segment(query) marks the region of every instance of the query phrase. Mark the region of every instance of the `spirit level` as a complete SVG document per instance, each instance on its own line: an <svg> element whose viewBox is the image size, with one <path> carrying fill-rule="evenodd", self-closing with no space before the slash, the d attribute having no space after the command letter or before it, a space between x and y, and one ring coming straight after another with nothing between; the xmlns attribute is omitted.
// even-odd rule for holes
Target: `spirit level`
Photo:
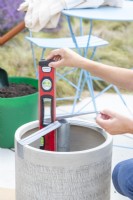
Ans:
<svg viewBox="0 0 133 200"><path fill-rule="evenodd" d="M42 59L39 63L39 115L40 129L44 128L45 127L49 124L55 121L56 111L56 99L55 80L55 69L48 66L48 64L53 60L46 60ZM48 135L44 136L44 140L43 149L47 150L54 151L56 146L55 142L56 140L56 130L52 130ZM48 122L46 121L47 115L50 116L50 121Z"/></svg>

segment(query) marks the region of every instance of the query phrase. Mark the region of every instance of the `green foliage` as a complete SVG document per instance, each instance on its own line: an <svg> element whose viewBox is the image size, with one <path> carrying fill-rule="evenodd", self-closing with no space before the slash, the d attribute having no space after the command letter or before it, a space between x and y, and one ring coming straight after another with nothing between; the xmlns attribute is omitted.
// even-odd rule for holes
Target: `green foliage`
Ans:
<svg viewBox="0 0 133 200"><path fill-rule="evenodd" d="M124 22L107 22L95 21L93 25L93 34L102 38L110 42L108 46L99 48L97 51L94 59L98 61L103 63L126 68L132 68L133 66L132 62L133 52L133 39L132 35L133 29L133 23ZM33 64L31 51L30 44L25 40L25 36L29 33L26 31L21 33L0 48L0 66L6 69L10 76L24 76L35 77L35 74ZM38 33L34 33L35 36L42 37L49 37L51 38L68 36L70 35L67 24L64 20L63 26L61 30L55 33L46 33L42 32ZM57 81L57 96L59 97L71 95L71 97L75 90L69 85L64 81ZM72 82L77 83L79 75L79 70L75 71L75 72L68 75L67 76ZM104 86L105 83L103 82L96 81L94 85L95 89L101 90ZM73 18L73 23L75 32L79 35L79 22ZM84 34L88 34L89 28L89 22L85 21L84 24L85 29L84 30ZM38 62L41 55L41 49L36 47L36 56ZM59 69L60 73L66 72L69 68L64 67ZM50 50L46 50L46 55L48 54ZM90 54L89 52L88 58Z"/></svg>

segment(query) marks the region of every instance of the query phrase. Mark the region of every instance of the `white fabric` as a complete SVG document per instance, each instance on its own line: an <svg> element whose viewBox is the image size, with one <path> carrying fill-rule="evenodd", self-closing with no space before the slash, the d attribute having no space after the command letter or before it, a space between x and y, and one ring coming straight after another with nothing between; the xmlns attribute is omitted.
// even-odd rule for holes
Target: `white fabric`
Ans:
<svg viewBox="0 0 133 200"><path fill-rule="evenodd" d="M106 5L116 7L122 7L123 5L123 1L125 0L63 0L65 1L65 5L66 5L65 9L80 8L96 8L100 6Z"/></svg>
<svg viewBox="0 0 133 200"><path fill-rule="evenodd" d="M93 7L95 8L104 5L119 7L122 7L123 5L123 1L125 0L25 0L20 6L17 10L26 12L25 19L25 26L31 30L31 31L36 32L40 31L43 28L54 28L57 26L60 16L61 12L63 9L80 8L86 8Z"/></svg>
<svg viewBox="0 0 133 200"><path fill-rule="evenodd" d="M55 28L57 25L59 20L60 14L60 13L64 8L65 5L62 4L62 1L48 0L25 0L25 2L21 4L18 10L21 11L26 11L25 20L25 26L31 30L32 31L37 32L41 30L41 29L45 27L46 28Z"/></svg>
<svg viewBox="0 0 133 200"><path fill-rule="evenodd" d="M104 4L109 6L118 7L122 7L123 5L124 0L105 0L105 3Z"/></svg>
<svg viewBox="0 0 133 200"><path fill-rule="evenodd" d="M66 9L77 8L90 8L88 7L92 8L90 7L95 8L101 6L104 2L104 0L80 0L82 1L78 0L77 1L75 0L69 0L65 0L66 6L65 10ZM75 5L74 3L76 1Z"/></svg>

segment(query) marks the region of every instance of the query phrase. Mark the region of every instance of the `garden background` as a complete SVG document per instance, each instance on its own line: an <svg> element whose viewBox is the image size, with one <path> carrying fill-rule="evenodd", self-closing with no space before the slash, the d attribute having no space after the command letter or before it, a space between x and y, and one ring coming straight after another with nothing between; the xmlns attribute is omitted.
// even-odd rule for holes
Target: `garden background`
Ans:
<svg viewBox="0 0 133 200"><path fill-rule="evenodd" d="M132 35L133 31L133 22L115 22L95 21L93 24L93 34L102 38L108 41L109 45L105 47L99 48L94 59L103 63L126 68L133 68L133 39ZM8 73L9 76L22 76L35 77L35 73L34 70L32 57L30 43L24 38L29 35L29 31L25 28L24 30L9 41L0 47L0 67L4 68ZM6 33L13 27L20 22L24 20L24 13L18 12L17 9L23 0L0 0L0 38ZM65 18L62 15L57 28L49 30L45 29L38 33L34 33L35 36L52 38L59 37L63 37L70 36L68 25ZM71 86L61 80L57 82L57 97L61 97L67 95L73 95L74 90ZM69 74L69 79L76 83L78 79L78 72ZM102 82L95 82L94 86L96 90L102 89L106 83ZM73 19L73 24L74 29L77 34L79 33L79 22L75 19ZM89 21L84 20L84 28L85 26L84 34L89 32ZM41 53L41 49L37 48L36 49L37 54L36 58L38 63ZM68 66L61 69L58 69L61 73L67 70ZM48 54L49 50L45 53Z"/></svg>

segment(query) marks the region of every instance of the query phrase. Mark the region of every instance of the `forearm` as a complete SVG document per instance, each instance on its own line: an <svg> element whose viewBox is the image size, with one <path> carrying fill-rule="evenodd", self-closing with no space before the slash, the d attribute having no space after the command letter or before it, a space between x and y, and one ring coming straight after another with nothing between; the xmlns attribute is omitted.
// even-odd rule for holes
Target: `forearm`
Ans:
<svg viewBox="0 0 133 200"><path fill-rule="evenodd" d="M126 133L130 133L133 134L133 119L129 119L128 124L128 132Z"/></svg>
<svg viewBox="0 0 133 200"><path fill-rule="evenodd" d="M53 50L47 58L48 59L53 59L57 62L50 63L50 66L55 68L63 66L78 67L88 71L95 76L99 77L106 81L124 89L133 90L133 70L131 70L123 68L115 67L107 65L90 60L83 57L71 50L64 48L66 49L61 49Z"/></svg>
<svg viewBox="0 0 133 200"><path fill-rule="evenodd" d="M111 66L103 64L90 60L83 58L82 59L82 63L80 59L79 66L79 67L88 71L92 74L92 75L97 76L108 82L113 84L124 89L133 90L133 71L128 69L116 67Z"/></svg>

